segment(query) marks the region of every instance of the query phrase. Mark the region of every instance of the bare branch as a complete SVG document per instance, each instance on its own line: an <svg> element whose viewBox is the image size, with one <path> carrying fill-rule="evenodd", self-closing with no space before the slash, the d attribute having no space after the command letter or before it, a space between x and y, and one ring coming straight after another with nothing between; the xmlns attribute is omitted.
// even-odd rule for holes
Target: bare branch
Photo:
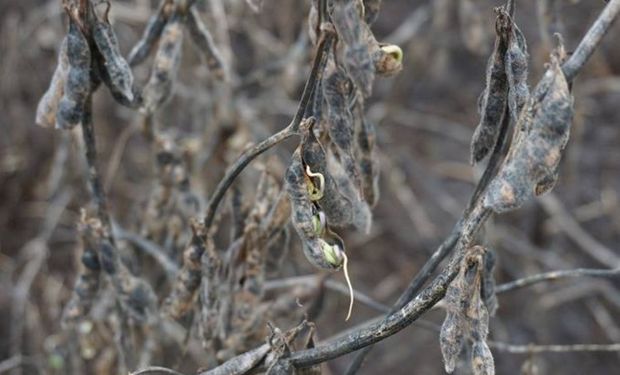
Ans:
<svg viewBox="0 0 620 375"><path fill-rule="evenodd" d="M587 352L616 352L620 351L620 343L612 344L584 344L562 345L516 345L493 341L489 341L488 343L490 347L496 350L514 354L551 353L564 353Z"/></svg>
<svg viewBox="0 0 620 375"><path fill-rule="evenodd" d="M445 270L426 288L415 298L398 311L389 315L382 321L370 325L335 341L313 348L293 353L288 360L297 367L306 367L332 359L375 343L398 332L409 325L443 298L450 283L458 273L460 257L457 256Z"/></svg>
<svg viewBox="0 0 620 375"><path fill-rule="evenodd" d="M300 285L304 285L312 287L318 287L320 282L320 275L307 275L305 276L300 276L266 281L264 285L264 290L268 291L282 288L286 288ZM354 290L354 294L355 300L364 304L378 311L386 313L390 311L390 307L375 300L371 297L359 291ZM326 280L324 284L326 288L348 296L349 294L349 290L347 286L342 283L332 280Z"/></svg>
<svg viewBox="0 0 620 375"><path fill-rule="evenodd" d="M585 277L598 277L609 278L620 277L620 268L611 270L593 269L587 269L579 268L581 269L566 270L543 273L527 277L497 286L495 290L498 294L529 286L541 282L552 281L564 278Z"/></svg>
<svg viewBox="0 0 620 375"><path fill-rule="evenodd" d="M212 195L207 207L204 222L207 233L215 217L215 213L224 195L235 179L252 160L275 145L292 136L295 135L306 111L306 108L314 92L316 85L321 78L327 59L327 53L331 48L334 38L332 34L328 33L321 41L317 49L312 69L309 77L305 85L296 115L288 126L257 145L239 157L235 163L228 169L225 175L216 188Z"/></svg>
<svg viewBox="0 0 620 375"><path fill-rule="evenodd" d="M94 127L92 121L92 93L86 103L83 116L81 123L82 127L82 134L88 170L88 179L95 204L97 208L97 213L98 217L104 225L107 230L108 230L111 242L114 243L113 236L111 230L111 221L107 206L107 202L100 175L99 174L97 164L97 154Z"/></svg>
<svg viewBox="0 0 620 375"><path fill-rule="evenodd" d="M588 31L568 60L564 64L562 69L568 81L572 81L583 67L593 53L596 48L617 17L620 10L620 0L611 0Z"/></svg>
<svg viewBox="0 0 620 375"><path fill-rule="evenodd" d="M544 210L551 215L556 223L565 234L578 245L586 253L596 260L610 268L614 268L620 266L620 257L613 251L595 239L586 231L578 223L571 215L558 198L552 193L541 197L539 201Z"/></svg>

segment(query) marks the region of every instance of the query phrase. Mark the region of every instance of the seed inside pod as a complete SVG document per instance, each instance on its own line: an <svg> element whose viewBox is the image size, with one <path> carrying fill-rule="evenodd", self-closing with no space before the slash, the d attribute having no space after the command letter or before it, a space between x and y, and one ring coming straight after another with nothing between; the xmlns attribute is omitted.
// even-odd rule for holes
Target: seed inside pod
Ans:
<svg viewBox="0 0 620 375"><path fill-rule="evenodd" d="M377 52L375 52L373 57L376 73L383 76L391 76L396 74L402 70L403 51L398 45L382 45Z"/></svg>

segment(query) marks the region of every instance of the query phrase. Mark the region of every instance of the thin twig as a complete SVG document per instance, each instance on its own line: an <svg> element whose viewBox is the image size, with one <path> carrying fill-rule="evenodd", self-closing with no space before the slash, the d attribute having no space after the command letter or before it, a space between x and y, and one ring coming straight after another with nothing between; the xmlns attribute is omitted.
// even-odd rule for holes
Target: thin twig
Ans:
<svg viewBox="0 0 620 375"><path fill-rule="evenodd" d="M296 367L306 367L326 361L368 346L394 334L411 324L443 298L448 286L457 274L459 269L460 257L456 256L449 266L426 288L414 299L396 312L389 315L381 321L371 324L335 341L326 343L317 347L296 352L287 360Z"/></svg>
<svg viewBox="0 0 620 375"><path fill-rule="evenodd" d="M548 272L534 275L496 286L495 293L502 293L529 286L540 282L551 281L564 278L583 277L598 277L609 278L620 277L620 268L611 270L595 269L589 269L579 268L579 269L556 271Z"/></svg>
<svg viewBox="0 0 620 375"><path fill-rule="evenodd" d="M97 154L95 136L92 120L92 93L86 103L81 124L82 130L82 134L88 170L88 180L91 188L93 199L97 208L97 215L109 233L110 241L114 244L113 236L111 230L111 221L107 206L107 202L101 179L97 166Z"/></svg>
<svg viewBox="0 0 620 375"><path fill-rule="evenodd" d="M115 223L113 225L115 235L118 240L127 240L151 256L159 263L169 276L174 277L179 270L179 266L170 259L165 250L155 243L135 233L125 230Z"/></svg>
<svg viewBox="0 0 620 375"><path fill-rule="evenodd" d="M563 64L562 69L568 81L572 81L588 60L606 33L614 22L620 12L620 0L610 0L594 23L590 28L568 60Z"/></svg>
<svg viewBox="0 0 620 375"><path fill-rule="evenodd" d="M264 152L281 142L296 134L291 124L285 128L276 133L250 149L243 153L227 171L225 175L217 186L207 206L204 222L207 229L211 226L217 209L224 195L235 179L251 161Z"/></svg>
<svg viewBox="0 0 620 375"><path fill-rule="evenodd" d="M314 274L310 275L292 277L281 279L269 280L265 282L263 289L267 291L284 288L288 288L300 285L312 287L319 287L321 276L319 275ZM375 300L371 297L357 290L354 290L354 294L355 300L364 304L380 312L386 313L390 311L390 307ZM326 288L348 296L349 294L349 288L344 284L334 280L326 280L324 284Z"/></svg>
<svg viewBox="0 0 620 375"><path fill-rule="evenodd" d="M310 75L305 85L296 115L288 126L252 148L241 155L227 171L223 178L217 186L208 203L204 221L206 232L208 232L215 216L216 211L224 195L235 179L252 160L275 145L296 134L310 99L319 80L327 60L327 53L330 49L332 45L334 36L331 34L326 34L319 44Z"/></svg>
<svg viewBox="0 0 620 375"><path fill-rule="evenodd" d="M604 245L594 238L577 222L563 205L557 196L553 192L540 197L539 201L544 210L551 216L560 229L586 253L604 265L611 268L620 267L620 257L615 252Z"/></svg>
<svg viewBox="0 0 620 375"><path fill-rule="evenodd" d="M515 354L549 353L563 353L586 352L616 352L620 351L620 343L610 344L584 344L562 345L516 345L493 341L489 341L488 345L495 350Z"/></svg>

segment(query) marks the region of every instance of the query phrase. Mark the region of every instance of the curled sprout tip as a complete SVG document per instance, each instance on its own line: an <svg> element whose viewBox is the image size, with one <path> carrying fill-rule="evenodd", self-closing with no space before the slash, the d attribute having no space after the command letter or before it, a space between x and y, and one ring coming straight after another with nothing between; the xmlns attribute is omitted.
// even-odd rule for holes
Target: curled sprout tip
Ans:
<svg viewBox="0 0 620 375"><path fill-rule="evenodd" d="M313 200L318 200L322 198L324 193L325 181L323 174L319 173L315 173L311 171L309 166L307 164L306 166L306 174L310 177L314 178L314 177L318 178L319 182L318 191L314 189L312 189L311 198Z"/></svg>
<svg viewBox="0 0 620 375"><path fill-rule="evenodd" d="M381 47L382 51L388 54L397 61L397 62L402 63L403 57L403 52L401 48L397 45L389 44L391 45L386 45Z"/></svg>

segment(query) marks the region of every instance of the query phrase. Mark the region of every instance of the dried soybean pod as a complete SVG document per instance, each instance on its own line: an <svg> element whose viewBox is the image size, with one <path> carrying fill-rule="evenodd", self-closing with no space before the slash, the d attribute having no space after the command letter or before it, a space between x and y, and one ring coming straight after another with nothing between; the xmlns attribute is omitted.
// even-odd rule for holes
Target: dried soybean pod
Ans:
<svg viewBox="0 0 620 375"><path fill-rule="evenodd" d="M460 315L452 311L448 311L445 319L442 325L440 333L440 346L446 372L450 373L454 371L460 353L465 340L464 331L466 324Z"/></svg>
<svg viewBox="0 0 620 375"><path fill-rule="evenodd" d="M226 79L226 72L224 62L220 52L215 45L215 44L211 35L201 19L198 11L195 7L191 7L187 18L186 23L192 39L204 58L208 67L215 75L219 79Z"/></svg>
<svg viewBox="0 0 620 375"><path fill-rule="evenodd" d="M92 29L92 34L94 41L101 56L99 62L103 64L101 71L103 80L115 97L122 96L122 103L132 103L135 99L133 91L133 86L134 78L131 69L129 65L120 52L118 40L112 27L107 18L107 10L103 20L96 20Z"/></svg>
<svg viewBox="0 0 620 375"><path fill-rule="evenodd" d="M349 108L349 99L353 94L351 82L344 71L336 67L334 71L328 76L324 78L323 85L323 93L328 107L327 116L328 131L331 139L338 152L339 158L344 165L345 171L356 185L360 185L359 180L359 172L353 155L354 127L352 114Z"/></svg>
<svg viewBox="0 0 620 375"><path fill-rule="evenodd" d="M155 14L150 18L140 39L130 52L127 60L130 66L135 66L144 61L151 52L155 44L160 37L167 21L167 12L171 2L170 0L162 0Z"/></svg>
<svg viewBox="0 0 620 375"><path fill-rule="evenodd" d="M304 254L309 261L316 267L324 269L339 269L341 264L337 262L343 260L339 249L328 248L329 243L319 237L324 234L326 229L326 223L324 217L313 205L308 196L305 184L305 177L299 149L293 154L290 165L287 169L285 176L287 194L291 203L291 221L302 242L302 246Z"/></svg>
<svg viewBox="0 0 620 375"><path fill-rule="evenodd" d="M335 27L339 37L339 41L342 41L344 45L344 59L347 70L357 87L365 97L370 95L374 78L374 65L369 46L369 40L373 39L367 25L362 18L363 8L360 2L351 0L335 2L332 14L332 21Z"/></svg>
<svg viewBox="0 0 620 375"><path fill-rule="evenodd" d="M526 160L519 158L503 164L498 175L492 180L490 184L484 199L484 205L498 213L501 213L513 210L521 206L527 200L531 197L532 183L531 178L527 173L528 168Z"/></svg>
<svg viewBox="0 0 620 375"><path fill-rule="evenodd" d="M87 39L82 33L75 17L70 15L69 30L67 36L67 53L69 65L67 76L65 84L63 97L60 102L56 118L56 127L63 129L70 129L80 124L84 113L84 107L91 92L91 53Z"/></svg>
<svg viewBox="0 0 620 375"><path fill-rule="evenodd" d="M291 158L291 163L287 169L285 175L286 189L291 205L291 219L293 226L301 239L304 253L307 259L314 265L321 268L325 268L318 238L322 231L323 223L319 222L317 226L316 220L313 220L314 210L312 203L308 197L304 171L299 151L296 151Z"/></svg>
<svg viewBox="0 0 620 375"><path fill-rule="evenodd" d="M68 67L69 65L67 53L67 38L65 37L61 45L58 56L58 62L49 86L47 90L41 98L37 106L35 121L36 124L43 127L53 127L56 122L56 115L59 103L63 96Z"/></svg>
<svg viewBox="0 0 620 375"><path fill-rule="evenodd" d="M570 135L570 128L573 116L573 100L567 80L563 73L559 59L554 57L551 67L554 79L543 102L538 116L531 133L532 141L527 143L528 154L536 158L539 163L534 165L533 176L536 183L534 194L540 195L552 189L558 177L558 170L561 157Z"/></svg>
<svg viewBox="0 0 620 375"><path fill-rule="evenodd" d="M485 341L488 334L488 320L489 316L484 299L483 293L483 287L485 267L485 257L487 253L486 249L480 246L475 246L467 250L462 267L465 269L464 276L466 288L465 294L468 298L462 301L462 307L466 317L469 321L469 326L471 330L470 335L474 341Z"/></svg>
<svg viewBox="0 0 620 375"><path fill-rule="evenodd" d="M505 71L505 56L507 48L507 35L510 21L508 16L503 10L499 9L495 24L496 34L496 38L493 52L488 61L486 75L486 85L479 102L479 109L481 118L472 138L471 147L471 164L479 163L495 145L505 110L507 98L507 79Z"/></svg>
<svg viewBox="0 0 620 375"><path fill-rule="evenodd" d="M303 133L300 149L300 153L306 178L306 184L308 188L309 195L311 200L316 201L320 199L325 195L326 189L326 185L331 185L326 190L330 190L332 184L331 179L327 172L326 155L324 148L314 134L314 126L315 122L314 118L309 118L310 123L307 128Z"/></svg>
<svg viewBox="0 0 620 375"><path fill-rule="evenodd" d="M493 273L496 261L496 256L494 251L490 249L486 249L484 256L484 270L482 274L481 295L487 310L490 316L494 316L498 307L498 303L495 291L495 281Z"/></svg>
<svg viewBox="0 0 620 375"><path fill-rule="evenodd" d="M467 249L461 263L459 272L448 288L446 295L447 314L440 333L440 343L446 371L450 373L454 370L465 336L478 344L477 353L474 357L476 362L472 361L474 372L482 374L493 373L493 360L489 350L483 351L487 347L485 342L488 332L488 319L489 315L484 302L482 293L484 273L487 266L486 261L487 252L482 246L475 246ZM480 371L492 371L490 372L476 372Z"/></svg>
<svg viewBox="0 0 620 375"><path fill-rule="evenodd" d="M529 90L527 82L528 72L528 59L527 44L524 35L513 21L507 51L505 57L505 64L508 83L508 104L511 116L515 122L516 121L529 95Z"/></svg>
<svg viewBox="0 0 620 375"><path fill-rule="evenodd" d="M366 233L370 232L372 221L372 215L368 203L362 199L360 191L357 187L345 172L342 166L332 154L328 154L328 169L329 173L333 178L338 189L342 196L346 197L346 201L341 200L330 203L335 207L340 207L339 209L342 213L346 213L346 217L355 228ZM323 209L326 204L319 201Z"/></svg>
<svg viewBox="0 0 620 375"><path fill-rule="evenodd" d="M158 48L149 80L143 91L143 98L142 109L147 113L152 113L170 98L173 89L173 85L176 78L180 62L183 37L182 23L179 15L174 15L167 23L161 35Z"/></svg>
<svg viewBox="0 0 620 375"><path fill-rule="evenodd" d="M472 348L472 358L471 358L473 374L476 375L494 375L495 371L494 362L492 354L486 342L481 340L476 340L478 341L474 341Z"/></svg>
<svg viewBox="0 0 620 375"><path fill-rule="evenodd" d="M469 296L465 279L465 271L463 267L463 261L459 273L449 286L446 292L445 300L446 302L446 317L442 325L440 333L440 347L444 362L446 372L450 373L454 371L457 362L464 343L468 328L465 312L463 308L463 302L468 300Z"/></svg>
<svg viewBox="0 0 620 375"><path fill-rule="evenodd" d="M300 153L302 158L303 168L306 178L306 183L310 199L315 201L324 212L330 225L341 227L353 223L353 208L351 199L343 194L336 181L328 169L327 156L325 151L320 143L314 134L312 124L303 135ZM323 181L323 188L319 195L313 196L312 192L316 190L318 179L308 174L320 175Z"/></svg>
<svg viewBox="0 0 620 375"><path fill-rule="evenodd" d="M534 194L539 195L552 188L557 178L557 171L561 156L569 136L573 113L573 101L566 78L561 69L562 52L555 52L546 72L537 86L520 116L516 128L515 140L498 174L491 182L485 196L484 205L499 213L511 210L519 207Z"/></svg>

